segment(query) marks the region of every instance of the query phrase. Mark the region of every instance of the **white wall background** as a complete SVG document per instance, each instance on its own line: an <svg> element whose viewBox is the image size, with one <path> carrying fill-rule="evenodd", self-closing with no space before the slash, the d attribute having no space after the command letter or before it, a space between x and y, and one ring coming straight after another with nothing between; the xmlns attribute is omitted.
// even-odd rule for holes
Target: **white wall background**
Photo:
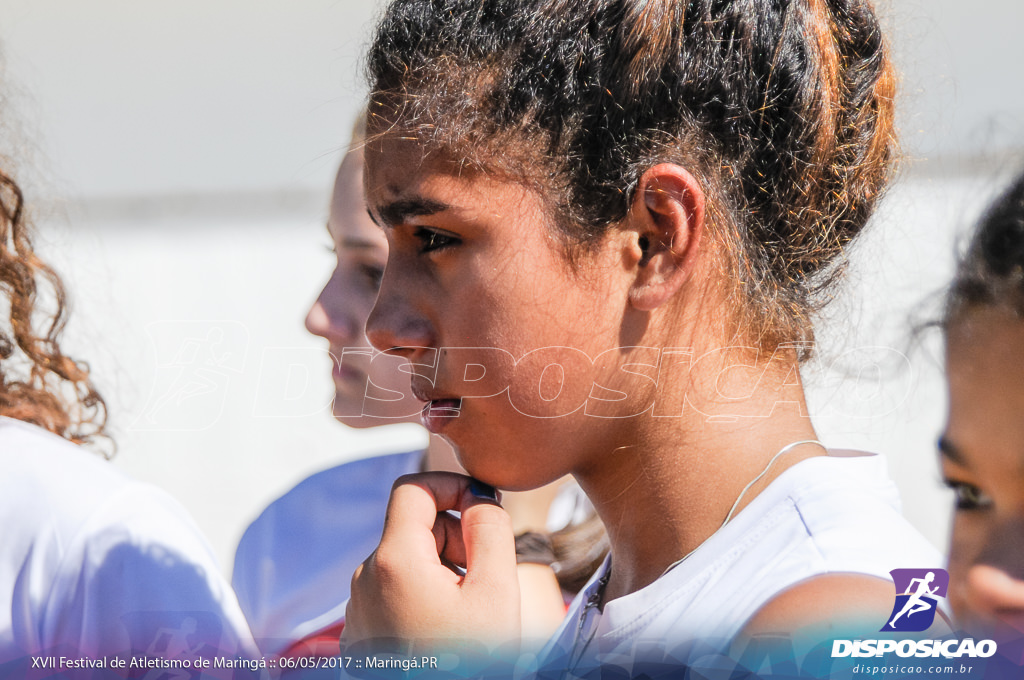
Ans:
<svg viewBox="0 0 1024 680"><path fill-rule="evenodd" d="M65 275L75 300L67 347L90 361L111 409L111 428L121 446L115 464L174 493L193 512L227 570L240 532L267 502L311 472L352 457L424 441L416 427L370 433L349 431L329 419L330 378L324 344L303 331L301 320L332 265L324 225L329 186L363 91L358 61L379 3L360 0L130 2L126 0L0 0L0 40L5 58L0 124L38 211L39 247ZM901 118L906 154L905 170L873 228L856 250L849 285L823 328L821 360L806 371L820 430L828 443L885 452L904 491L908 515L937 543L944 546L949 500L939 489L933 449L945 405L934 337L927 352L909 345L907 330L913 312L949 278L955 237L1016 162L1024 139L1024 92L1016 72L1024 64L1023 3L1008 1L894 0L884 3L903 80Z"/></svg>

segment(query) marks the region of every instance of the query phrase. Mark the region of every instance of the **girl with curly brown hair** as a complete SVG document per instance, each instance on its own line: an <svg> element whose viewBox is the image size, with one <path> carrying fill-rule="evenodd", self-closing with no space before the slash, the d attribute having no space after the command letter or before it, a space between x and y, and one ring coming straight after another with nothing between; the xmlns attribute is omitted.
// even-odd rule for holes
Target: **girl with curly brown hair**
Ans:
<svg viewBox="0 0 1024 680"><path fill-rule="evenodd" d="M113 449L105 431L106 414L103 401L94 388L86 366L63 353L59 342L68 306L61 279L33 250L24 198L5 158L0 160L0 473L0 676L27 676L30 658L49 652L110 667L114 656L148 655L178 658L250 656L255 653L247 626L232 593L196 525L180 505L157 488L129 479L90 447ZM48 672L82 676L93 671L43 665Z"/></svg>

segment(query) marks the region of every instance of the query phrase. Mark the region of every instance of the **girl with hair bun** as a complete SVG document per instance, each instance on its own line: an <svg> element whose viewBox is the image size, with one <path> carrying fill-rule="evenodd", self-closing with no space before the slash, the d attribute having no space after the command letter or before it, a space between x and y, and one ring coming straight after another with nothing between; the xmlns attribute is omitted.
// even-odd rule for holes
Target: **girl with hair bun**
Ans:
<svg viewBox="0 0 1024 680"><path fill-rule="evenodd" d="M526 490L572 473L593 503L609 534L612 553L578 597L545 654L542 667L556 675L598 673L610 663L630 674L663 672L748 635L867 625L877 632L893 606L892 568L939 565L940 557L900 515L897 493L879 456L826 450L808 418L798 368L815 347L812 320L842 273L846 249L863 228L884 189L896 151L893 111L895 77L873 8L864 0L555 0L394 0L383 15L367 59L371 83L365 185L370 213L389 239L389 261L366 330L376 348L407 357L427 428L450 439L470 477L414 474L395 483L380 545L355 574L343 645L380 638L473 640L494 645L516 638L518 625L511 529L491 487Z"/></svg>
<svg viewBox="0 0 1024 680"><path fill-rule="evenodd" d="M317 472L271 503L245 531L235 555L232 584L261 649L265 654L296 657L336 653L349 591L347 577L377 544L393 480L404 473L441 470L461 471L446 440L431 436L425 449L359 459ZM327 224L337 261L333 272L306 317L306 329L329 342L335 388L332 413L341 423L354 428L372 428L387 423L419 421L420 404L412 397L403 359L373 352L363 332L387 259L388 247L385 237L369 218L363 196L363 148L366 117L360 115L336 177ZM603 560L608 546L600 522L576 485L565 478L538 489L506 496L504 506L515 530L524 635L543 643L563 619L566 598L572 599Z"/></svg>

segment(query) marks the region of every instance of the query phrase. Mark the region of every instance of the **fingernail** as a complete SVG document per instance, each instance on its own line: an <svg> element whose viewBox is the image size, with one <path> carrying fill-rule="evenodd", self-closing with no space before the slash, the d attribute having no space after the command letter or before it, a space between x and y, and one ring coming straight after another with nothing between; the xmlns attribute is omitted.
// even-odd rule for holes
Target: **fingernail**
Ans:
<svg viewBox="0 0 1024 680"><path fill-rule="evenodd" d="M472 495L478 498L485 499L493 501L497 501L497 492L494 487L476 479L471 479L469 486L469 489Z"/></svg>

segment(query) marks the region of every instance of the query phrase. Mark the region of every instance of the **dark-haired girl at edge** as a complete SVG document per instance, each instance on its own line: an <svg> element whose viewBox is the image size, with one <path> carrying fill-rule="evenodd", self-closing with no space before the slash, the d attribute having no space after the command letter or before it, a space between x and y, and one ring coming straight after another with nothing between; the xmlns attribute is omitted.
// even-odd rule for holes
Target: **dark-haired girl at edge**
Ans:
<svg viewBox="0 0 1024 680"><path fill-rule="evenodd" d="M900 515L897 493L879 456L826 451L808 420L798 364L813 350L812 316L840 274L846 247L864 226L886 182L895 150L893 119L894 76L872 6L861 0L695 1L396 0L382 17L368 60L372 86L365 186L371 213L389 239L389 261L367 331L375 347L408 358L427 427L454 442L462 465L477 481L445 474L410 476L395 484L380 545L355 576L343 645L376 638L465 638L499 645L519 630L511 528L487 487L529 489L571 473L590 497L609 532L612 554L578 598L546 653L545 669L582 674L612 663L633 674L690 662L703 649L723 649L738 637L777 632L879 630L893 606L892 568L939 565L939 556ZM468 364L487 367L486 379L466 380ZM444 562L466 566L462 576Z"/></svg>
<svg viewBox="0 0 1024 680"><path fill-rule="evenodd" d="M1024 280L1024 175L1020 175L986 212L958 268L947 298L943 324L945 334L949 397L947 424L939 442L943 478L955 492L956 506L952 530L949 566L949 597L958 624L970 634L999 640L1000 653L1016 662L1006 677L1017 677L1024 659L1024 430Z"/></svg>

